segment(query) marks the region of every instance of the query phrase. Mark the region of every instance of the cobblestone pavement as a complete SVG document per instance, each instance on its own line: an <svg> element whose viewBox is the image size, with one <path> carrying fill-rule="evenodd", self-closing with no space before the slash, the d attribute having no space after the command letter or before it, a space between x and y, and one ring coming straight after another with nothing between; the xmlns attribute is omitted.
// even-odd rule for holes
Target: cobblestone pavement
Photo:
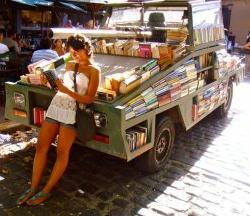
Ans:
<svg viewBox="0 0 250 216"><path fill-rule="evenodd" d="M15 152L1 159L0 176L0 215L74 215L103 216L107 215L114 216L144 215L148 216L169 215L183 216L187 215L222 216L245 216L250 215L250 173L249 169L250 163L250 138L249 129L250 115L249 108L250 77L235 89L232 107L227 118L220 120L211 115L187 132L178 130L175 151L168 166L163 170L153 175L146 175L138 171L133 167L133 163L126 163L120 160L98 152L76 146L72 149L69 166L63 178L55 189L52 198L44 204L37 207L16 207L16 198L27 188L31 173L34 150L33 144L22 150L16 151L26 146L27 142L9 145L6 149ZM55 159L55 148L51 148L49 155L49 171ZM49 175L46 171L44 180ZM29 138L24 136L24 140Z"/></svg>

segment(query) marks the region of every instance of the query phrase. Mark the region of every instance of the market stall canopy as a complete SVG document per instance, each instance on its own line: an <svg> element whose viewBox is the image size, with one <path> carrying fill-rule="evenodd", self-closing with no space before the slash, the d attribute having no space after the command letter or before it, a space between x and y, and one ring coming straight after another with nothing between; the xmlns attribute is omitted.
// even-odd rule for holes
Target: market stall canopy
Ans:
<svg viewBox="0 0 250 216"><path fill-rule="evenodd" d="M33 0L34 4L40 6L53 6L54 3L52 1L40 0Z"/></svg>
<svg viewBox="0 0 250 216"><path fill-rule="evenodd" d="M12 0L10 1L18 3L28 6L34 6L32 7L41 6L50 7L55 6L55 2L59 3L60 4L65 7L75 10L76 10L83 13L87 13L87 11L86 11L80 7L72 3L59 1L55 1L51 0L52 1L42 0Z"/></svg>
<svg viewBox="0 0 250 216"><path fill-rule="evenodd" d="M29 6L34 6L35 7L36 6L33 0L12 0L10 1L15 2Z"/></svg>
<svg viewBox="0 0 250 216"><path fill-rule="evenodd" d="M71 3L64 2L60 2L60 4L61 4L72 9L76 10L80 12L86 13L87 15L87 11L86 11L83 9Z"/></svg>

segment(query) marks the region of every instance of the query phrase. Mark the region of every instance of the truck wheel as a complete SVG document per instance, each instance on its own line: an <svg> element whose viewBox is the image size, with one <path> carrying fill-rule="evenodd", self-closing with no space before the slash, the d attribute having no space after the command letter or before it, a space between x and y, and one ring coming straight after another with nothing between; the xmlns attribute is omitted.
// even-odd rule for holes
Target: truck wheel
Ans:
<svg viewBox="0 0 250 216"><path fill-rule="evenodd" d="M233 94L233 83L230 81L229 81L227 89L227 95L225 99L225 102L219 107L217 109L215 112L215 113L218 118L222 118L226 117L229 110L231 106Z"/></svg>
<svg viewBox="0 0 250 216"><path fill-rule="evenodd" d="M136 167L143 171L150 173L154 173L154 172L158 171L165 166L171 154L174 143L175 135L175 129L174 125L172 121L169 117L166 117L161 119L159 123L157 124L155 132L156 133L154 147L139 157L139 158L135 159L136 165Z"/></svg>

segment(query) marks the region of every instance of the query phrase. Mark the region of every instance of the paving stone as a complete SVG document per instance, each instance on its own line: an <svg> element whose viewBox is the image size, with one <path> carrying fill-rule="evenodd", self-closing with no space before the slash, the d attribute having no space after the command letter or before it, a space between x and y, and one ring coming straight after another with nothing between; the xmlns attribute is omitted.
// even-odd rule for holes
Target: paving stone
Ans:
<svg viewBox="0 0 250 216"><path fill-rule="evenodd" d="M113 204L119 207L125 207L129 205L129 202L126 200L118 198L115 199L111 202L115 203Z"/></svg>
<svg viewBox="0 0 250 216"><path fill-rule="evenodd" d="M131 192L131 191L122 185L116 185L118 186L114 186L112 190L112 191L114 194L118 194L119 196L126 197L129 195L127 194ZM133 192L137 193L136 192L133 188Z"/></svg>
<svg viewBox="0 0 250 216"><path fill-rule="evenodd" d="M12 209L7 213L11 215L21 216L22 215L28 216L32 215L30 212L28 207L16 207ZM6 214L0 214L0 215L5 216L3 215L8 215Z"/></svg>
<svg viewBox="0 0 250 216"><path fill-rule="evenodd" d="M96 209L103 210L109 206L109 203L102 202L98 202L96 206L98 208Z"/></svg>
<svg viewBox="0 0 250 216"><path fill-rule="evenodd" d="M193 197L193 200L192 198L191 203L201 208L205 208L207 204L207 202L205 200L201 199L198 197Z"/></svg>
<svg viewBox="0 0 250 216"><path fill-rule="evenodd" d="M83 190L83 191L88 193L93 194L96 192L97 192L98 188L94 185L88 182L84 183L79 186L79 189Z"/></svg>
<svg viewBox="0 0 250 216"><path fill-rule="evenodd" d="M113 196L113 193L112 193L108 191L103 191L99 193L98 192L97 196L104 201L110 200Z"/></svg>
<svg viewBox="0 0 250 216"><path fill-rule="evenodd" d="M163 215L174 216L175 216L175 211L172 209L168 207L157 202L152 202L148 204L147 207L150 207L148 208L152 209L158 213Z"/></svg>
<svg viewBox="0 0 250 216"><path fill-rule="evenodd" d="M128 212L130 211L125 209L119 208L115 208L110 210L108 215L111 216L127 216L132 215Z"/></svg>
<svg viewBox="0 0 250 216"><path fill-rule="evenodd" d="M135 198L134 196L133 202L140 205L141 206L142 206L146 207L150 202L148 199L142 196L136 196Z"/></svg>
<svg viewBox="0 0 250 216"><path fill-rule="evenodd" d="M138 215L145 216L161 216L163 215L159 214L156 212L152 210L146 208L142 208L138 211Z"/></svg>
<svg viewBox="0 0 250 216"><path fill-rule="evenodd" d="M81 211L81 214L79 215L84 216L101 216L100 212L96 209L88 209Z"/></svg>
<svg viewBox="0 0 250 216"><path fill-rule="evenodd" d="M75 183L68 180L64 179L63 180L59 182L60 187L63 191L68 192L72 192L77 190L76 184L73 184Z"/></svg>

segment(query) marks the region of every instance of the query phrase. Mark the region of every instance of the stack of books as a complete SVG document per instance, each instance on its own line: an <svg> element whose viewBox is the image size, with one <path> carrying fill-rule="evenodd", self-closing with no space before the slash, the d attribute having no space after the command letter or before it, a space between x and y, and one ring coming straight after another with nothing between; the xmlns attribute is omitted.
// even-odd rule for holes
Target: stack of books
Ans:
<svg viewBox="0 0 250 216"><path fill-rule="evenodd" d="M154 59L149 61L144 65L140 67L133 68L132 70L126 71L122 73L117 73L105 76L104 88L108 89L116 92L116 94L125 94L129 92L140 85L142 83L149 79L149 78L153 76L160 71L160 68L158 64L157 60Z"/></svg>
<svg viewBox="0 0 250 216"><path fill-rule="evenodd" d="M197 97L197 116L200 117L206 113L211 110L218 104L220 96L221 95L226 96L222 93L224 93L224 88L221 89L223 89L221 93L220 90L219 85L215 85L200 94Z"/></svg>
<svg viewBox="0 0 250 216"><path fill-rule="evenodd" d="M227 73L233 70L235 70L239 68L241 63L241 60L239 56L233 56L226 52L228 51L224 50L221 50L216 52L215 71L214 76L214 80L217 80L227 75Z"/></svg>
<svg viewBox="0 0 250 216"><path fill-rule="evenodd" d="M170 44L174 45L178 45L186 41L188 35L188 31L187 28L171 28L173 29L168 29L167 32L167 42Z"/></svg>
<svg viewBox="0 0 250 216"><path fill-rule="evenodd" d="M186 52L186 44L184 43L180 43L179 45L173 46L172 51L173 49L173 58L174 60L179 58L183 56L182 55Z"/></svg>
<svg viewBox="0 0 250 216"><path fill-rule="evenodd" d="M126 138L129 148L129 149L131 152L138 149L142 146L146 144L147 138L147 128L139 125L137 125L127 130L126 131Z"/></svg>
<svg viewBox="0 0 250 216"><path fill-rule="evenodd" d="M160 65L161 70L165 70L164 69L171 64L173 64L173 52L172 47L166 44L162 44L158 46L159 53L159 57L160 57L158 61L159 67Z"/></svg>
<svg viewBox="0 0 250 216"><path fill-rule="evenodd" d="M45 118L46 114L46 110L42 109L44 108L38 107L34 107L33 110L33 121L34 125L41 126L41 125Z"/></svg>
<svg viewBox="0 0 250 216"><path fill-rule="evenodd" d="M130 101L126 104L125 113L125 119L127 120L133 117L136 117L145 113L148 111L145 100L144 99L142 96L143 95L140 95Z"/></svg>
<svg viewBox="0 0 250 216"><path fill-rule="evenodd" d="M58 58L50 60L51 61L45 60L41 60L35 63L28 65L29 74L30 73L35 74L39 74L43 71L54 69L55 69L61 65L62 65L72 60L70 53L66 53Z"/></svg>
<svg viewBox="0 0 250 216"><path fill-rule="evenodd" d="M182 97L192 93L197 89L199 83L197 77L197 71L195 65L195 60L191 59L184 64L155 83L150 87L144 91L138 96L130 101L125 105L126 120L135 117L151 110L155 108L163 106ZM203 81L203 77L199 79ZM139 108L140 112L137 112Z"/></svg>

